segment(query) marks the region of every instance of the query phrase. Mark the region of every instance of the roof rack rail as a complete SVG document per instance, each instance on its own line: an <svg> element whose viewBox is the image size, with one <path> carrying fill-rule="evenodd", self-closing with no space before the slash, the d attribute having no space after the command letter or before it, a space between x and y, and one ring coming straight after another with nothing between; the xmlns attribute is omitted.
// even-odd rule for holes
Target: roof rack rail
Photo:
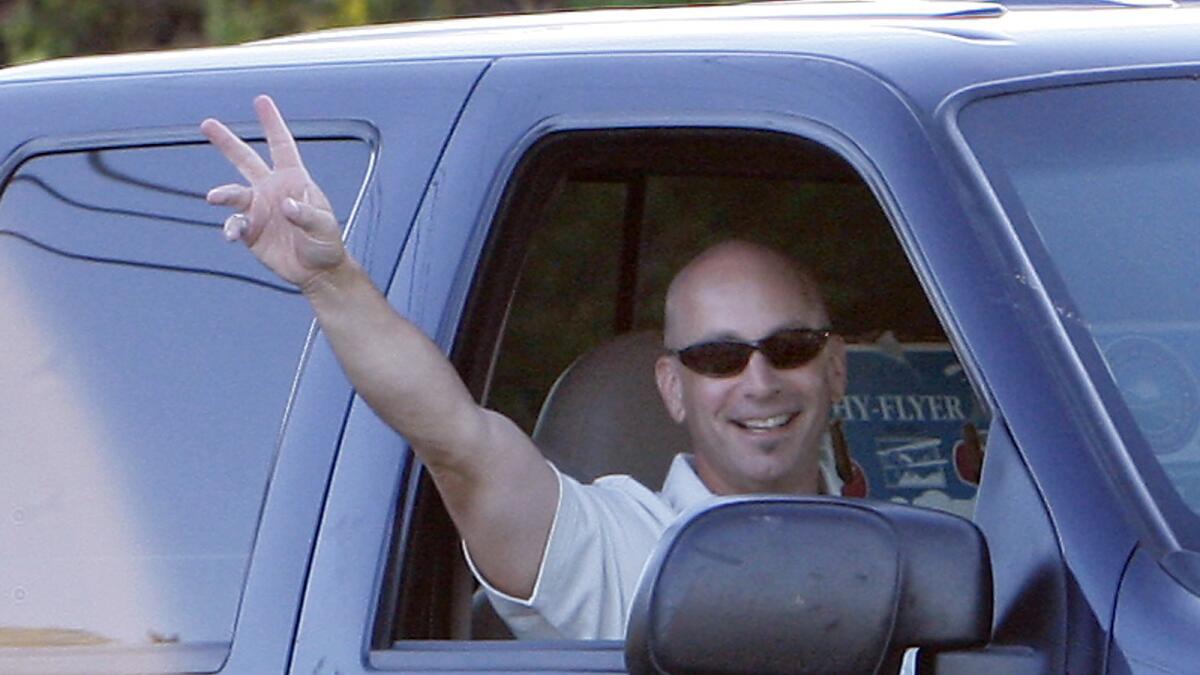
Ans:
<svg viewBox="0 0 1200 675"><path fill-rule="evenodd" d="M1138 8L1169 8L1178 7L1179 3L1173 0L980 0L984 2L995 2L1012 7L1019 7L1024 9L1042 7L1048 9L1075 8L1117 8L1121 7Z"/></svg>

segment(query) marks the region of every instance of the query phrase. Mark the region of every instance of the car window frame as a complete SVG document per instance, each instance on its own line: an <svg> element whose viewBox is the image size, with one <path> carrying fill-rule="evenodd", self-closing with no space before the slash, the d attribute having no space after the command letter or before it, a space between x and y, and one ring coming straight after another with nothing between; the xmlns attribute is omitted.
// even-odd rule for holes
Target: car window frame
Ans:
<svg viewBox="0 0 1200 675"><path fill-rule="evenodd" d="M772 178L795 178L802 173L824 176L834 182L852 182L866 187L866 179L843 156L823 143L803 135L759 128L682 126L666 128L589 129L551 132L540 137L524 154L508 180L473 279L450 357L475 397L486 402L518 280L525 272L530 239L548 214L545 205L562 181L632 177L660 176ZM715 143L760 143L756 157L770 156L771 162L753 170L731 169L715 154L706 159L711 163L683 173L666 169L677 164L668 158L626 159L633 151L605 151L605 159L578 160L586 147L605 141L660 148L688 137ZM436 500L435 489L418 462L407 465L406 487L400 495L396 513L411 515L399 518L384 578L384 597L401 586L397 554L414 555L398 542L410 541L415 532L413 510L423 504L422 493ZM619 649L621 642L599 647L605 641L575 640L554 642L522 641L530 652L563 651L566 644L574 651L592 652ZM444 648L459 653L466 648L457 640L414 639L395 644L393 650L416 652L411 665L424 664L422 653ZM372 664L406 663L384 645L388 629L377 614L373 641ZM480 651L497 650L504 655L494 657L508 663L512 643L483 640L466 640ZM458 544L452 524L439 520L438 528L448 528L445 537L456 540L441 555L453 555ZM396 604L385 602L380 614L395 610ZM822 169L813 169L812 160L830 163ZM616 301L616 320L620 323L622 309ZM925 343L913 343L915 349L929 346ZM617 248L624 250L630 242L624 241ZM930 302L926 291L921 291L923 300ZM892 240L899 251L902 243Z"/></svg>
<svg viewBox="0 0 1200 675"><path fill-rule="evenodd" d="M514 200L533 203L552 192L553 186L545 183L540 189L512 189L531 178L525 169L545 173L545 165L529 159L542 143L558 135L566 136L623 132L710 132L720 134L771 134L789 138L773 142L816 146L845 162L868 189L872 187L860 164L854 165L849 154L830 143L830 133L808 135L793 130L737 125L715 127L682 125L667 128L611 127L556 128L529 140L519 155L521 160L501 183L505 189L487 231L488 239L471 279L488 279L486 285L472 280L450 353L474 396L485 397L517 279L523 266L518 262L527 249L528 238L539 222L523 220L516 226L505 220L525 211ZM574 669L582 667L590 671L623 672L623 641L598 640L534 641L442 640L406 640L390 648L371 649L368 659L373 669L438 669L446 667L447 659L453 659L454 667L472 671L501 671L507 669ZM432 488L418 460L405 464L406 484L398 496L397 520L401 539L411 535L412 523L401 514L411 514L420 491ZM886 206L876 189L870 191L886 215ZM970 380L978 398L987 409L976 380ZM910 256L908 262L914 274L919 274ZM894 236L897 221L888 218ZM933 304L927 289L922 289L926 300ZM852 147L842 138L843 147ZM897 236L896 246L904 247ZM495 242L504 239L503 247Z"/></svg>

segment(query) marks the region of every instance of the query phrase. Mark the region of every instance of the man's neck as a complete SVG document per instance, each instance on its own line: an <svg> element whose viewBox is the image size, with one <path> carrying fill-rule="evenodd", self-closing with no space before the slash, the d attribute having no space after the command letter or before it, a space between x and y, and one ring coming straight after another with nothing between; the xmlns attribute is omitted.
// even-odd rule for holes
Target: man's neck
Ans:
<svg viewBox="0 0 1200 675"><path fill-rule="evenodd" d="M829 490L818 463L811 470L793 480L757 484L747 481L728 481L700 456L693 453L691 463L697 476L707 489L715 495L726 496L765 494L819 495L829 494Z"/></svg>

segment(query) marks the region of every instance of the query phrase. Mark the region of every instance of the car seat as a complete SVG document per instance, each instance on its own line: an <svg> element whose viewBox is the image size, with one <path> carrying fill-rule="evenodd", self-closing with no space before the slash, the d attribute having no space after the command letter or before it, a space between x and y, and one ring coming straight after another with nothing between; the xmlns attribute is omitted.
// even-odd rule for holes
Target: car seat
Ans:
<svg viewBox="0 0 1200 675"><path fill-rule="evenodd" d="M547 394L532 434L535 443L560 471L584 483L607 474L628 474L656 491L661 485L673 457L688 448L687 433L666 412L655 383L654 364L663 351L660 333L654 329L623 334L580 356L564 370ZM474 639L510 639L511 634L481 591L474 596L471 631Z"/></svg>
<svg viewBox="0 0 1200 675"><path fill-rule="evenodd" d="M562 373L547 395L532 435L539 448L563 472L585 483L606 474L628 474L653 490L660 487L674 455L688 448L687 432L668 415L655 383L654 363L664 352L659 331L647 330L623 334L581 356Z"/></svg>

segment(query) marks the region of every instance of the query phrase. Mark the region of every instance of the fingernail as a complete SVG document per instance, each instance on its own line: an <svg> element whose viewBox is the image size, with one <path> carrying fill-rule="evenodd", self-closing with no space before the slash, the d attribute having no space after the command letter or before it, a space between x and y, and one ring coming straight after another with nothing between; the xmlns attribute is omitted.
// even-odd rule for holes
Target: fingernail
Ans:
<svg viewBox="0 0 1200 675"><path fill-rule="evenodd" d="M218 204L226 203L240 192L240 188L233 186L220 186L210 190L206 195L206 199L209 203Z"/></svg>
<svg viewBox="0 0 1200 675"><path fill-rule="evenodd" d="M223 231L226 240L231 242L240 239L249 226L248 219L244 214L238 213L230 216L225 220Z"/></svg>
<svg viewBox="0 0 1200 675"><path fill-rule="evenodd" d="M284 200L283 205L284 214L290 217L296 217L299 215L300 209L298 202L294 199L289 197Z"/></svg>

